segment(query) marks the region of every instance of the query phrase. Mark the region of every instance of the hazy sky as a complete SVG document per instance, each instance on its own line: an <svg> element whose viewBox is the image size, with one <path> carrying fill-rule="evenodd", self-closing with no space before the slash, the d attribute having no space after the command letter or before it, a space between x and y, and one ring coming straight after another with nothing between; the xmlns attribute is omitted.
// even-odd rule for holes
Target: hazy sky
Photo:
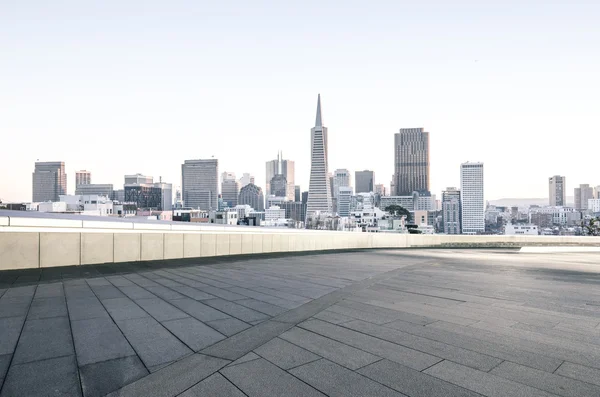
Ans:
<svg viewBox="0 0 600 397"><path fill-rule="evenodd" d="M598 148L600 141L600 1L309 1L126 1L48 1L4 0L0 4L0 197L4 200L31 200L31 176L35 161L66 161L69 193L74 193L76 169L91 170L93 183L123 184L123 175L138 172L181 185L181 163L186 159L218 157L220 171L251 172L264 188L265 161L276 158L277 150L296 162L296 183L307 191L310 168L310 129L314 124L317 94L321 92L324 124L329 128L329 168L374 169L377 183L389 185L393 171L393 140L398 128L423 127L431 134L431 188L434 193L459 184L459 163L469 160L485 162L485 199L508 197L547 197L547 177L558 173L567 177L568 195L579 182L600 185Z"/></svg>

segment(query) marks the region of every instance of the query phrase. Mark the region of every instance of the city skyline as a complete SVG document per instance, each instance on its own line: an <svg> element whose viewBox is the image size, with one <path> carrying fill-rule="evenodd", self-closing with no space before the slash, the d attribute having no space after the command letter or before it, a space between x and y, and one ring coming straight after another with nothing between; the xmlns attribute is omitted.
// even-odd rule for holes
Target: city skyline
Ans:
<svg viewBox="0 0 600 397"><path fill-rule="evenodd" d="M395 170L391 154L394 134L402 127L419 126L431 133L431 191L439 194L447 186L460 185L454 169L465 160L486 162L486 200L510 197L543 198L548 196L547 176L566 175L570 188L585 183L596 184L594 157L583 155L582 146L595 147L600 140L597 120L600 57L596 50L600 37L595 17L600 13L600 4L541 4L524 2L446 4L442 2L384 3L344 6L308 2L300 7L282 4L248 6L242 2L204 4L178 0L171 4L144 3L133 0L117 6L69 2L67 7L53 8L32 2L0 3L0 50L4 55L0 77L2 113L0 131L11 147L0 159L0 197L6 201L25 201L31 199L30 166L35 161L63 161L66 165L69 192L73 192L75 170L91 170L95 182L120 185L123 173L145 173L181 186L179 165L186 159L218 157L222 168L238 174L253 173L259 186L266 188L263 166L279 149L296 162L296 182L306 191L311 168L305 127L314 118L313 97L320 91L327 99L327 123L330 130L329 169L372 170L387 187ZM515 163L510 158L516 146L530 150ZM100 37L107 20L112 21L110 31ZM506 174L520 176L526 168L528 178L506 178ZM563 138L557 153L555 138ZM312 20L310 29L303 21Z"/></svg>

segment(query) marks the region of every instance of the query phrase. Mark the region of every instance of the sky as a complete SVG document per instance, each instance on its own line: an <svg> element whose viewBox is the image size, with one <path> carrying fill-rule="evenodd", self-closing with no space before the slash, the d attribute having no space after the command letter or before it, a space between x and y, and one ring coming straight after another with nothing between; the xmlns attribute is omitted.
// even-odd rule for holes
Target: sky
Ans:
<svg viewBox="0 0 600 397"><path fill-rule="evenodd" d="M314 124L318 92L322 95L323 123L329 130L329 169L375 170L375 182L389 186L393 172L394 134L401 128L423 127L430 132L431 191L439 195L445 187L460 185L460 162L481 161L485 163L485 196L488 200L509 197L548 197L548 176L566 175L569 196L577 184L599 185L598 152L600 138L600 1L326 1L245 1L149 0L57 1L5 0L0 2L0 199L7 201L31 201L31 177L35 161L65 161L68 175L68 193L75 193L75 170L91 170L93 183L110 183L122 188L124 174L142 173L181 186L181 165L185 159L218 158L220 172L251 173L264 189L266 161L276 158L278 150L296 163L296 184L307 190L310 171L310 129Z"/></svg>

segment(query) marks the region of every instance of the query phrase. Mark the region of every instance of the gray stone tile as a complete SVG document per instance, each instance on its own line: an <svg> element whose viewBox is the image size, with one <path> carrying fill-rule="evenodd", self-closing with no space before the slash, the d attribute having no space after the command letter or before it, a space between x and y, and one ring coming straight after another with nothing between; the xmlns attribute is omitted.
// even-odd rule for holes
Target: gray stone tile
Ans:
<svg viewBox="0 0 600 397"><path fill-rule="evenodd" d="M105 317L91 319L72 321L71 324L72 330L78 362L78 366L134 355L135 353L119 329L110 318Z"/></svg>
<svg viewBox="0 0 600 397"><path fill-rule="evenodd" d="M117 298L104 300L103 303L106 309L115 320L118 321L139 318L149 317L148 313L147 313L142 309L133 301L126 297L122 298Z"/></svg>
<svg viewBox="0 0 600 397"><path fill-rule="evenodd" d="M592 368L585 366L568 362L564 362L556 371L555 374L560 375L585 382L600 386L600 369Z"/></svg>
<svg viewBox="0 0 600 397"><path fill-rule="evenodd" d="M131 356L129 357L119 358L87 365L80 368L81 383L84 397L100 397L119 389L149 374L148 370L144 366L137 356Z"/></svg>
<svg viewBox="0 0 600 397"><path fill-rule="evenodd" d="M300 397L309 396L323 396L323 394L267 361L263 359L260 359L242 364L224 368L220 372L230 381L250 397L269 396L296 396Z"/></svg>
<svg viewBox="0 0 600 397"><path fill-rule="evenodd" d="M276 316L287 311L287 309L268 303L257 300L250 298L246 299L240 300L235 301L235 303L249 308L265 314L269 316Z"/></svg>
<svg viewBox="0 0 600 397"><path fill-rule="evenodd" d="M106 278L102 277L96 277L98 278L93 278L85 280L90 287L103 286L110 286L112 285Z"/></svg>
<svg viewBox="0 0 600 397"><path fill-rule="evenodd" d="M43 284L39 285L36 291L34 299L50 298L57 297L64 297L64 293L62 281L57 283Z"/></svg>
<svg viewBox="0 0 600 397"><path fill-rule="evenodd" d="M0 318L13 317L24 317L27 315L32 299L30 296L9 297L3 296L0 300Z"/></svg>
<svg viewBox="0 0 600 397"><path fill-rule="evenodd" d="M209 377L180 395L180 397L203 397L208 396L231 397L245 397L245 394L243 393L219 373L215 373Z"/></svg>
<svg viewBox="0 0 600 397"><path fill-rule="evenodd" d="M312 352L346 367L350 369L354 370L380 360L381 358L369 353L314 333L296 327L280 335L280 338Z"/></svg>
<svg viewBox="0 0 600 397"><path fill-rule="evenodd" d="M0 355L12 354L14 351L22 329L25 317L7 317L5 318L0 318Z"/></svg>
<svg viewBox="0 0 600 397"><path fill-rule="evenodd" d="M313 317L320 320L329 322L333 324L342 324L342 323L355 320L355 318L340 314L326 310L322 311L323 312L318 313Z"/></svg>
<svg viewBox="0 0 600 397"><path fill-rule="evenodd" d="M361 375L329 361L323 359L298 367L289 371L293 375L331 397L345 397L354 396L358 397L375 396L393 396L397 397L405 395L393 390Z"/></svg>
<svg viewBox="0 0 600 397"><path fill-rule="evenodd" d="M425 373L438 378L489 397L502 397L506 396L525 397L550 397L550 394L535 388L518 383L509 380L448 361L444 361L424 371Z"/></svg>
<svg viewBox="0 0 600 397"><path fill-rule="evenodd" d="M600 396L600 386L590 384L580 381L534 369L524 366L505 361L489 372L492 374L521 383L562 396L571 397Z"/></svg>
<svg viewBox="0 0 600 397"><path fill-rule="evenodd" d="M30 307L28 314L27 319L38 319L55 317L68 316L66 302L64 297L60 296L58 297L42 298L38 299L34 299Z"/></svg>
<svg viewBox="0 0 600 397"><path fill-rule="evenodd" d="M212 328L192 317L187 317L187 318L165 321L161 324L182 341L195 352L207 347L225 338L222 334L216 331Z"/></svg>
<svg viewBox="0 0 600 397"><path fill-rule="evenodd" d="M81 396L79 379L75 357L72 355L66 357L62 357L39 361L18 365L12 365L8 373L0 396L5 397L9 397L54 396Z"/></svg>
<svg viewBox="0 0 600 397"><path fill-rule="evenodd" d="M170 300L169 302L186 313L196 318L201 321L205 322L222 319L229 318L229 315L226 314L211 307L199 302L189 298L182 298L184 299Z"/></svg>
<svg viewBox="0 0 600 397"><path fill-rule="evenodd" d="M84 299L67 299L67 303L69 314L71 321L86 319L96 318L101 317L109 317L108 313L97 298L94 295L93 297Z"/></svg>
<svg viewBox="0 0 600 397"><path fill-rule="evenodd" d="M236 360L251 351L258 347L290 328L291 325L274 321L267 321L258 325L240 332L202 351L202 353L230 360Z"/></svg>
<svg viewBox="0 0 600 397"><path fill-rule="evenodd" d="M251 327L250 325L242 321L235 318L227 318L225 319L216 320L205 322L209 325L214 328L221 333L229 337L234 335L242 331Z"/></svg>
<svg viewBox="0 0 600 397"><path fill-rule="evenodd" d="M171 362L192 353L187 347L155 320L152 317L124 320L118 323L119 327L129 342L133 347L144 363L148 368Z"/></svg>
<svg viewBox="0 0 600 397"><path fill-rule="evenodd" d="M134 301L153 317L160 322L165 321L189 317L189 315L173 306L168 302L155 297L151 299L141 299Z"/></svg>
<svg viewBox="0 0 600 397"><path fill-rule="evenodd" d="M160 285L158 286L143 287L155 295L163 299L167 300L180 299L185 298L185 296L173 290Z"/></svg>
<svg viewBox="0 0 600 397"><path fill-rule="evenodd" d="M23 297L33 298L37 287L37 285L33 285L29 286L13 287L7 290L2 297L4 299L8 298Z"/></svg>
<svg viewBox="0 0 600 397"><path fill-rule="evenodd" d="M420 371L442 360L441 358L416 350L352 330L318 320L310 320L298 325L300 327L346 344L371 353L374 355L405 365ZM500 362L496 358L496 364ZM392 329L391 333L395 332Z"/></svg>
<svg viewBox="0 0 600 397"><path fill-rule="evenodd" d="M239 319L246 322L263 321L269 318L267 315L237 304L232 302L227 301L222 299L213 299L202 302L212 307Z"/></svg>
<svg viewBox="0 0 600 397"><path fill-rule="evenodd" d="M164 368L163 370L155 372L108 395L108 397L142 396L165 397L170 397L178 395L195 385L224 366L229 363L229 361L199 354L194 354Z"/></svg>
<svg viewBox="0 0 600 397"><path fill-rule="evenodd" d="M369 313L372 315L377 315L381 318L392 318L395 320L400 320L420 325L425 325L437 321L436 319L411 313L400 311L363 303L351 299L340 301L336 307L344 307L356 310L351 313L361 317L365 316L365 313ZM365 318L357 318L365 321L369 321Z"/></svg>
<svg viewBox="0 0 600 397"><path fill-rule="evenodd" d="M240 287L231 287L233 288L228 288L229 290L248 297L253 298L260 301L269 303L289 310L299 306L303 303L300 302L287 300L282 298L266 294L249 289L244 288Z"/></svg>
<svg viewBox="0 0 600 397"><path fill-rule="evenodd" d="M428 397L433 396L456 397L479 397L479 394L415 370L388 360L383 360L359 369L358 372L363 375L395 390L412 397Z"/></svg>
<svg viewBox="0 0 600 397"><path fill-rule="evenodd" d="M128 297L133 300L146 299L156 298L156 296L145 289L139 286L135 285L130 285L132 286L120 287L118 288Z"/></svg>
<svg viewBox="0 0 600 397"><path fill-rule="evenodd" d="M201 290L216 297L221 298L225 300L230 301L240 300L246 298L245 296L232 292L226 289L211 286L201 287Z"/></svg>
<svg viewBox="0 0 600 397"><path fill-rule="evenodd" d="M46 319L34 320L27 320L25 324L17 345L13 361L13 365L74 354L70 327L68 317L55 317Z"/></svg>
<svg viewBox="0 0 600 397"><path fill-rule="evenodd" d="M254 287L253 290L266 294L274 296L290 301L298 302L302 304L310 301L312 299L278 290L264 287Z"/></svg>
<svg viewBox="0 0 600 397"><path fill-rule="evenodd" d="M6 354L4 355L0 355L0 390L1 390L4 379L8 370L12 354Z"/></svg>
<svg viewBox="0 0 600 397"><path fill-rule="evenodd" d="M76 285L68 284L66 281L64 284L64 289L67 300L96 298L95 294L90 287L86 284L80 284Z"/></svg>
<svg viewBox="0 0 600 397"><path fill-rule="evenodd" d="M91 287L93 291L96 295L101 301L108 299L121 298L125 298L125 296L119 289L112 285L108 285L104 286L93 286Z"/></svg>
<svg viewBox="0 0 600 397"><path fill-rule="evenodd" d="M122 276L110 276L105 278L115 286L118 287L125 287L134 285L133 282Z"/></svg>
<svg viewBox="0 0 600 397"><path fill-rule="evenodd" d="M216 297L215 296L199 290L191 287L189 286L183 286L179 287L172 287L174 290L192 299L197 300L202 300L213 299Z"/></svg>
<svg viewBox="0 0 600 397"><path fill-rule="evenodd" d="M251 352L247 354L227 365L230 366L241 364L250 361L262 358L253 352Z"/></svg>
<svg viewBox="0 0 600 397"><path fill-rule="evenodd" d="M440 342L407 333L397 330L360 321L345 323L345 327L394 343L425 353L442 358L486 372L490 370L502 362L502 359Z"/></svg>
<svg viewBox="0 0 600 397"><path fill-rule="evenodd" d="M285 370L314 361L321 358L321 357L308 351L279 338L275 338L254 350L255 352L272 363Z"/></svg>
<svg viewBox="0 0 600 397"><path fill-rule="evenodd" d="M133 282L137 285L144 288L151 287L155 287L159 286L159 284L151 280L137 274L131 274L127 275L124 275L125 278Z"/></svg>

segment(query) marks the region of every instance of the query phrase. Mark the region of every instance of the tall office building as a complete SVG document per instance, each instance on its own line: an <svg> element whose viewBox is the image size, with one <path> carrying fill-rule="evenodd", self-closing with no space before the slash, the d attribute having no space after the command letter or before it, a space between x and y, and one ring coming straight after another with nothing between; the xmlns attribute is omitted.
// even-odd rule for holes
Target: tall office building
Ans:
<svg viewBox="0 0 600 397"><path fill-rule="evenodd" d="M227 203L228 208L234 208L238 203L239 187L239 183L236 179L235 173L227 172L222 172L221 192L222 200Z"/></svg>
<svg viewBox="0 0 600 397"><path fill-rule="evenodd" d="M318 99L315 126L311 130L311 169L309 186L307 204L307 217L317 212L330 212L332 208L332 201L330 183L328 176L328 159L327 128L323 126L322 119L321 110L320 93Z"/></svg>
<svg viewBox="0 0 600 397"><path fill-rule="evenodd" d="M86 185L91 184L91 172L85 170L81 170L76 172L76 188L80 185Z"/></svg>
<svg viewBox="0 0 600 397"><path fill-rule="evenodd" d="M347 187L351 188L352 186L351 182L351 178L349 170L345 169L336 169L333 174L333 197L337 198L339 187Z"/></svg>
<svg viewBox="0 0 600 397"><path fill-rule="evenodd" d="M218 169L218 159L199 159L197 160L186 160L182 166L182 193L185 206L203 210L216 210L218 207L218 184L219 180Z"/></svg>
<svg viewBox="0 0 600 397"><path fill-rule="evenodd" d="M285 191L285 195L280 197L286 197L287 200L293 201L295 193L294 187L295 185L295 163L291 160L284 160L282 157L282 153L280 152L277 159L266 162L266 181L265 179L267 197L270 195L278 195L271 191L271 180L277 175L281 175L285 178L286 184ZM281 183L281 178L279 178L278 183Z"/></svg>
<svg viewBox="0 0 600 397"><path fill-rule="evenodd" d="M337 203L337 212L340 217L346 217L350 216L350 205L353 194L352 188L350 187L340 186L338 190Z"/></svg>
<svg viewBox="0 0 600 397"><path fill-rule="evenodd" d="M153 187L160 189L161 204L160 209L164 211L171 211L173 208L173 191L171 183L166 183L162 182L162 178L159 178L159 182L153 183Z"/></svg>
<svg viewBox="0 0 600 397"><path fill-rule="evenodd" d="M566 177L556 175L549 178L549 206L566 206Z"/></svg>
<svg viewBox="0 0 600 397"><path fill-rule="evenodd" d="M356 193L367 193L374 192L375 181L374 178L374 171L366 170L362 171L355 171L355 189Z"/></svg>
<svg viewBox="0 0 600 397"><path fill-rule="evenodd" d="M461 234L461 203L460 190L453 187L449 187L444 191L442 193L442 213L443 233L448 234Z"/></svg>
<svg viewBox="0 0 600 397"><path fill-rule="evenodd" d="M255 180L254 176L248 173L243 173L242 177L239 180L240 189L247 185L251 183L255 184Z"/></svg>
<svg viewBox="0 0 600 397"><path fill-rule="evenodd" d="M300 185L295 185L295 196L294 201L296 202L300 202L301 200L301 190Z"/></svg>
<svg viewBox="0 0 600 397"><path fill-rule="evenodd" d="M588 210L588 200L594 198L593 188L588 185L590 184L580 184L580 186L574 189L574 201L575 201L574 205L576 210Z"/></svg>
<svg viewBox="0 0 600 397"><path fill-rule="evenodd" d="M251 206L254 210L259 212L264 210L264 204L265 202L263 193L261 188L251 182L240 190L238 201L238 205L247 205Z"/></svg>
<svg viewBox="0 0 600 397"><path fill-rule="evenodd" d="M59 201L59 195L67 195L67 179L64 162L36 162L34 171L32 174L32 202Z"/></svg>
<svg viewBox="0 0 600 397"><path fill-rule="evenodd" d="M461 164L461 209L462 213L461 218L461 226L463 234L474 234L483 233L485 229L484 200L484 184L483 163L472 163L468 162Z"/></svg>
<svg viewBox="0 0 600 397"><path fill-rule="evenodd" d="M395 171L393 181L394 190L393 195L401 196L410 195L414 191L420 192L429 191L429 179L430 175L429 164L429 132L425 132L423 128L402 128L399 133L395 133L395 141L394 145L395 155Z"/></svg>

